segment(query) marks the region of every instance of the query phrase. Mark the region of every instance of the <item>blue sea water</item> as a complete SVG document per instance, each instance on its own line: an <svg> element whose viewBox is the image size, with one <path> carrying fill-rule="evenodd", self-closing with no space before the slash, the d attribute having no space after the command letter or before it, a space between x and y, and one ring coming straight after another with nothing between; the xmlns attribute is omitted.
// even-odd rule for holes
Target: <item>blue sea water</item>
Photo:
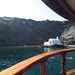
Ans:
<svg viewBox="0 0 75 75"><path fill-rule="evenodd" d="M58 49L54 49L48 48L40 49L36 47L31 47L17 46L10 46L8 47L0 47L0 71L1 71L9 67L22 61L36 55L43 53L53 51ZM61 55L57 55L52 58L48 58L48 60L46 64L47 75L60 75L61 71ZM75 68L75 52L71 52L67 54L66 59L66 65L67 63L66 67L66 71L70 70ZM27 75L40 75L40 64L37 65L30 70L26 73L24 74Z"/></svg>

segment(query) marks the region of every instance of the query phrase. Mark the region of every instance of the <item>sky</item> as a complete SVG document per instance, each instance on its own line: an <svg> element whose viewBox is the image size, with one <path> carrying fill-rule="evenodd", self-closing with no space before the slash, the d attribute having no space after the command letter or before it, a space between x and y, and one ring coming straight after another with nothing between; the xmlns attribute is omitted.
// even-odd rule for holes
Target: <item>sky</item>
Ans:
<svg viewBox="0 0 75 75"><path fill-rule="evenodd" d="M28 19L32 19L37 21L40 20L40 21L43 20L57 20L62 21L66 20L54 12L40 0L0 0L0 17L5 17L3 16L10 17L16 17Z"/></svg>

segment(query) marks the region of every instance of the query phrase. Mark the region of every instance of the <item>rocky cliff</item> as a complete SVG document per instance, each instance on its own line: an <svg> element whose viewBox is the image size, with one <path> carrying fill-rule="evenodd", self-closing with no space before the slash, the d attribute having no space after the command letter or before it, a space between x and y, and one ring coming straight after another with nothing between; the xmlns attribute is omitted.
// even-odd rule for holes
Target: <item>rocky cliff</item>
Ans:
<svg viewBox="0 0 75 75"><path fill-rule="evenodd" d="M75 44L75 36L74 38L75 32L74 32L75 30L75 26L74 26L75 24L68 21L48 21L50 20L42 21L35 21L31 19L27 19L29 20L25 19L16 18L8 17L0 17L0 46L13 45L33 45L37 44L35 45L41 44L45 41L46 41L50 38L54 38L58 36L59 36L60 40L64 43L69 44Z"/></svg>
<svg viewBox="0 0 75 75"><path fill-rule="evenodd" d="M75 45L75 23L70 23L72 24L68 24L65 28L64 32L62 33L60 38L63 43L64 41L64 44L73 45Z"/></svg>

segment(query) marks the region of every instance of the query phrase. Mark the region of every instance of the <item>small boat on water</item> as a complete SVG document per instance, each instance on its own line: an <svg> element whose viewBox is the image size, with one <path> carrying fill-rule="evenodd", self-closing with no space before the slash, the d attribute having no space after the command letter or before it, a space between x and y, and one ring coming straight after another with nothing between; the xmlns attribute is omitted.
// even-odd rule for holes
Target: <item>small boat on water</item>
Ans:
<svg viewBox="0 0 75 75"><path fill-rule="evenodd" d="M54 38L50 38L46 43L45 41L43 47L47 47L58 48L62 48L67 47L63 44L62 44L58 38L59 37Z"/></svg>

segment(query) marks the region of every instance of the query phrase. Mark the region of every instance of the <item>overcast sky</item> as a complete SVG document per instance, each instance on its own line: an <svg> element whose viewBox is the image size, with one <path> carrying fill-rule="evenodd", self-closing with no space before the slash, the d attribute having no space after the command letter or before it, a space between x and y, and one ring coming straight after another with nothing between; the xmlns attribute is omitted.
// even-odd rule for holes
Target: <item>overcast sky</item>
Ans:
<svg viewBox="0 0 75 75"><path fill-rule="evenodd" d="M0 17L5 17L3 16L12 17L16 17L28 19L39 20L47 20L45 19L54 20L58 20L62 21L65 20L65 19L61 17L54 12L49 8L40 0L0 0Z"/></svg>

